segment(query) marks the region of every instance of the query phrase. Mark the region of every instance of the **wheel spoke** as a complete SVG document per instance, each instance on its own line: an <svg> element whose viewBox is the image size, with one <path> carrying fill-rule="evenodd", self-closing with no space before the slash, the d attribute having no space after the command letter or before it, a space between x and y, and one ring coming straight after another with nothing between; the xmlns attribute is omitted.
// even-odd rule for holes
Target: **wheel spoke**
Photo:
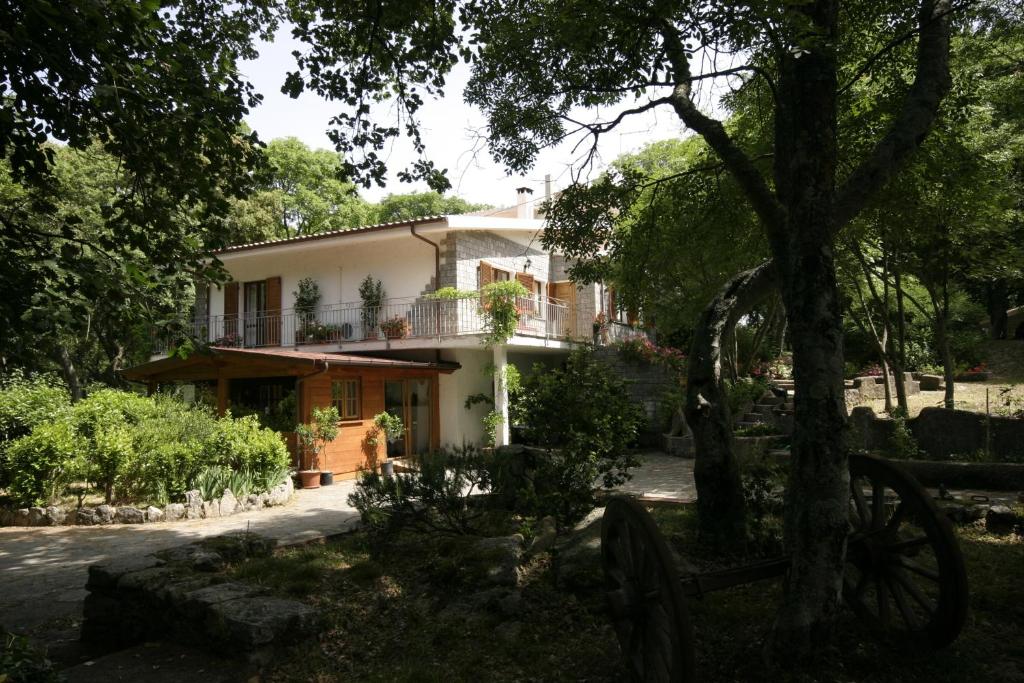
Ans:
<svg viewBox="0 0 1024 683"><path fill-rule="evenodd" d="M919 629L919 623L908 603L902 589L899 584L891 580L887 580L887 584L889 589L892 594L898 610L902 616L909 629L913 631Z"/></svg>
<svg viewBox="0 0 1024 683"><path fill-rule="evenodd" d="M918 575L931 580L937 583L940 581L940 576L938 572L928 568L924 567L901 556L898 558L901 566L906 569Z"/></svg>
<svg viewBox="0 0 1024 683"><path fill-rule="evenodd" d="M871 529L881 529L883 525L885 497L884 494L884 486L879 482L873 481L872 487Z"/></svg>
<svg viewBox="0 0 1024 683"><path fill-rule="evenodd" d="M937 611L937 605L928 598L912 580L903 573L902 569L894 567L893 576L929 616L929 617Z"/></svg>
<svg viewBox="0 0 1024 683"><path fill-rule="evenodd" d="M859 478L853 478L851 482L853 496L858 515L860 519L860 528L867 529L869 520L867 507L861 484Z"/></svg>
<svg viewBox="0 0 1024 683"><path fill-rule="evenodd" d="M901 500L897 506L892 516L884 528L888 532L893 532L897 530L902 523L907 511L907 502Z"/></svg>
<svg viewBox="0 0 1024 683"><path fill-rule="evenodd" d="M893 543L886 546L885 550L890 553L898 553L928 544L930 541L929 537L925 535Z"/></svg>
<svg viewBox="0 0 1024 683"><path fill-rule="evenodd" d="M875 581L877 604L877 612L879 620L883 626L887 626L890 619L890 607L888 597L888 591L884 577L878 576Z"/></svg>

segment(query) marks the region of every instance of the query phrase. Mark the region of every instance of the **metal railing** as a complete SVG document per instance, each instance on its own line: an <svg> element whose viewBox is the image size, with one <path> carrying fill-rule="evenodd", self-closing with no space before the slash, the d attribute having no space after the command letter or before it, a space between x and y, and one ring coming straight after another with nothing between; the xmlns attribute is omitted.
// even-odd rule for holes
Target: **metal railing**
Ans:
<svg viewBox="0 0 1024 683"><path fill-rule="evenodd" d="M481 334L487 332L487 320L478 298L446 300L422 298L387 299L381 306L368 307L358 303L328 305L311 314L290 309L281 312L213 316L187 324L179 338L187 337L217 346L253 348L284 346L330 345L401 339L438 339L463 335ZM557 339L566 339L572 330L571 310L565 302L544 296L518 297L519 320L516 329L516 335ZM167 349L168 343L157 340L156 353Z"/></svg>
<svg viewBox="0 0 1024 683"><path fill-rule="evenodd" d="M607 342L602 339L603 343L610 343L640 339L649 339L650 335L646 330L616 321L611 321L607 326Z"/></svg>

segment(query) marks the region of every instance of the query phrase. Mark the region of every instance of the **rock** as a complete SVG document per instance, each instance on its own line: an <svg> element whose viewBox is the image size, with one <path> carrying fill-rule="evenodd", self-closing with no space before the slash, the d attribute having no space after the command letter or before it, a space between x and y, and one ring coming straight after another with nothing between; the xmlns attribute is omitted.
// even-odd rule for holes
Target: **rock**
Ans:
<svg viewBox="0 0 1024 683"><path fill-rule="evenodd" d="M156 566L123 574L118 580L116 586L118 591L145 593L154 593L167 584L173 577L171 569L165 566Z"/></svg>
<svg viewBox="0 0 1024 683"><path fill-rule="evenodd" d="M534 537L529 550L530 554L535 554L548 551L553 546L557 538L557 531L555 519L551 516L546 516L540 520L536 534Z"/></svg>
<svg viewBox="0 0 1024 683"><path fill-rule="evenodd" d="M191 565L196 571L205 572L214 572L219 571L225 567L226 563L222 555L214 551L207 550L199 548L192 556Z"/></svg>
<svg viewBox="0 0 1024 683"><path fill-rule="evenodd" d="M116 512L112 506L104 504L98 506L95 510L100 524L109 524L113 522L115 517Z"/></svg>
<svg viewBox="0 0 1024 683"><path fill-rule="evenodd" d="M145 522L145 514L142 510L132 507L123 506L116 509L115 519L118 523L127 524L140 524Z"/></svg>
<svg viewBox="0 0 1024 683"><path fill-rule="evenodd" d="M202 572L213 572L218 571L226 565L225 557L215 550L204 546L198 542L158 552L158 556L169 563L179 565L185 565L194 570Z"/></svg>
<svg viewBox="0 0 1024 683"><path fill-rule="evenodd" d="M230 489L225 489L222 496L219 501L219 511L221 516L228 516L236 513L240 509L239 501Z"/></svg>
<svg viewBox="0 0 1024 683"><path fill-rule="evenodd" d="M198 519L204 516L204 511L203 507L204 503L200 491L196 490L190 490L185 493L186 502L185 505L185 517L188 519Z"/></svg>
<svg viewBox="0 0 1024 683"><path fill-rule="evenodd" d="M206 501L202 503L202 517L207 519L211 518L215 518L220 516L219 500L215 500L213 501Z"/></svg>
<svg viewBox="0 0 1024 683"><path fill-rule="evenodd" d="M276 540L268 538L249 532L234 532L206 539L196 544L204 549L216 552L231 562L239 562L248 558L261 557L269 557L276 546Z"/></svg>
<svg viewBox="0 0 1024 683"><path fill-rule="evenodd" d="M963 525L968 524L986 517L988 511L990 506L982 504L963 504L955 502L950 502L939 505L940 509L944 515L954 523Z"/></svg>
<svg viewBox="0 0 1024 683"><path fill-rule="evenodd" d="M86 526L96 525L101 523L101 519L95 508L79 508L75 514L75 524Z"/></svg>
<svg viewBox="0 0 1024 683"><path fill-rule="evenodd" d="M100 564L91 565L88 569L88 580L85 588L91 591L112 589L120 578L125 574L155 567L163 566L165 561L153 555L133 556L128 555Z"/></svg>
<svg viewBox="0 0 1024 683"><path fill-rule="evenodd" d="M8 526L12 525L15 518L14 511L9 509L0 507L0 527L4 526Z"/></svg>
<svg viewBox="0 0 1024 683"><path fill-rule="evenodd" d="M268 493L266 505L271 506L283 505L287 503L294 493L294 484L289 476L285 481L272 489Z"/></svg>
<svg viewBox="0 0 1024 683"><path fill-rule="evenodd" d="M1007 506L1003 505L993 505L989 509L986 515L985 520L986 529L991 533L999 535L1005 535L1013 533L1015 526L1021 522L1015 512Z"/></svg>
<svg viewBox="0 0 1024 683"><path fill-rule="evenodd" d="M258 494L258 504L257 509L261 509L269 504L269 493L265 492L261 492L263 493Z"/></svg>
<svg viewBox="0 0 1024 683"><path fill-rule="evenodd" d="M145 521L152 523L164 521L165 516L163 510L154 506L148 506L145 511Z"/></svg>
<svg viewBox="0 0 1024 683"><path fill-rule="evenodd" d="M41 507L30 507L28 510L28 525L33 527L38 526L48 526L45 509Z"/></svg>
<svg viewBox="0 0 1024 683"><path fill-rule="evenodd" d="M248 651L267 645L282 645L296 642L316 632L316 610L300 602L270 597L254 597L221 602L212 606L208 623L211 636L233 647Z"/></svg>
<svg viewBox="0 0 1024 683"><path fill-rule="evenodd" d="M247 498L246 503L247 509L252 509L259 510L263 508L264 504L261 495L254 494L250 494Z"/></svg>
<svg viewBox="0 0 1024 683"><path fill-rule="evenodd" d="M24 508L15 510L13 526L30 526L30 512L28 508Z"/></svg>
<svg viewBox="0 0 1024 683"><path fill-rule="evenodd" d="M185 506L179 503L172 503L165 506L163 511L165 519L168 521L176 521L182 519L185 515Z"/></svg>
<svg viewBox="0 0 1024 683"><path fill-rule="evenodd" d="M45 508L45 517L47 521L46 526L58 526L64 524L66 517L66 513L63 507L57 506L49 506Z"/></svg>
<svg viewBox="0 0 1024 683"><path fill-rule="evenodd" d="M209 608L218 604L258 595L264 591L254 586L233 582L226 582L208 586L188 592L184 596L181 607L187 618L194 620L202 620Z"/></svg>
<svg viewBox="0 0 1024 683"><path fill-rule="evenodd" d="M921 391L941 391L945 389L943 376L931 374L921 374L919 380Z"/></svg>
<svg viewBox="0 0 1024 683"><path fill-rule="evenodd" d="M477 542L473 548L473 553L480 562L484 580L492 585L507 586L517 586L520 578L519 563L522 557L524 540L522 534L514 534L509 536L485 538Z"/></svg>
<svg viewBox="0 0 1024 683"><path fill-rule="evenodd" d="M596 508L575 526L573 531L557 542L554 548L553 565L556 583L559 587L574 590L587 590L599 586L603 581L600 556L601 538L601 522L605 508Z"/></svg>

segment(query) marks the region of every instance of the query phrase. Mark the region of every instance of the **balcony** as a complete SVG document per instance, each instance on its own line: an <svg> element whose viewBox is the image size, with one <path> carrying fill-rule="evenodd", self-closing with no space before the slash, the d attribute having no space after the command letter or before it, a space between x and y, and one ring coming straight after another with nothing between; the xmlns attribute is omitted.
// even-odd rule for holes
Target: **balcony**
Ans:
<svg viewBox="0 0 1024 683"><path fill-rule="evenodd" d="M486 332L485 317L478 299L438 300L407 298L386 300L380 307L367 307L359 303L335 304L321 307L315 314L299 313L289 309L278 313L211 316L191 323L177 339L158 339L153 353L164 353L170 344L189 337L212 345L250 348L353 344L401 339L438 340L467 335L478 335ZM518 298L517 304L521 312L516 334L529 337L564 340L573 335L576 326L570 308L565 302L544 296Z"/></svg>

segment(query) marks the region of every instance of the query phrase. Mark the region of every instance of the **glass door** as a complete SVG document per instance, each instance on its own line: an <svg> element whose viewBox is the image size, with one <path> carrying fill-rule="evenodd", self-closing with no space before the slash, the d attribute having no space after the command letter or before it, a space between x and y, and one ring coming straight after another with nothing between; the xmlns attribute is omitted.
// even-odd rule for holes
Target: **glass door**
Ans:
<svg viewBox="0 0 1024 683"><path fill-rule="evenodd" d="M402 419L405 429L403 436L388 441L387 450L388 457L400 457L425 454L430 451L432 416L432 381L428 378L422 379L394 380L385 381L385 411Z"/></svg>
<svg viewBox="0 0 1024 683"><path fill-rule="evenodd" d="M266 281L245 282L244 296L244 344L247 347L266 345L265 322L267 295Z"/></svg>

